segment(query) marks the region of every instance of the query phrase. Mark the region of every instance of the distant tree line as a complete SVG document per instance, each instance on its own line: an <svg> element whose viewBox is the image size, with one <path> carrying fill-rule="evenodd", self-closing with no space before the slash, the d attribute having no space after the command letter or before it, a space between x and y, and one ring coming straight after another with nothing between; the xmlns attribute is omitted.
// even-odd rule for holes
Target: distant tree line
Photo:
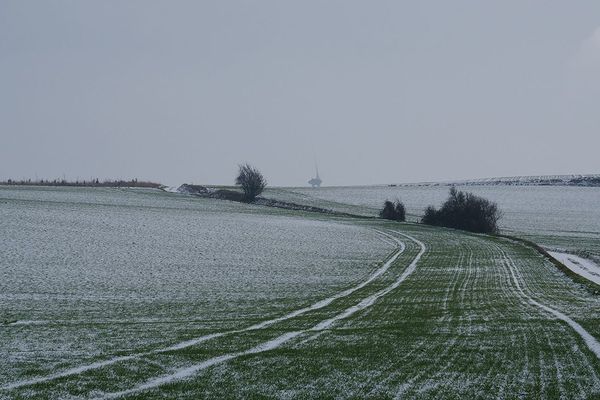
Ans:
<svg viewBox="0 0 600 400"><path fill-rule="evenodd" d="M36 180L28 179L17 180L9 179L5 181L1 181L0 185L31 186L56 186L79 187L129 187L152 188L159 188L163 186L159 183L147 181L139 181L138 179L124 180L105 180L101 181L96 178L94 179L69 181L62 179L47 180L43 179Z"/></svg>
<svg viewBox="0 0 600 400"><path fill-rule="evenodd" d="M595 176L591 177L587 177L573 178L569 181L569 184L581 186L600 186L600 176Z"/></svg>

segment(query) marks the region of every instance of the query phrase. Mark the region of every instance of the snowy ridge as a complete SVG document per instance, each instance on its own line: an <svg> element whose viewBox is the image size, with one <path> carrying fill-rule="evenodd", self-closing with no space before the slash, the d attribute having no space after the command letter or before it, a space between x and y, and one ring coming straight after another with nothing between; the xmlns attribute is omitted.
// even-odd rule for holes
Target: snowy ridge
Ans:
<svg viewBox="0 0 600 400"><path fill-rule="evenodd" d="M424 182L404 184L398 186L428 186L451 185L471 185L475 186L480 185L504 185L527 186L600 186L600 174L589 174L587 175L552 175L528 176L498 177L450 181L428 182Z"/></svg>

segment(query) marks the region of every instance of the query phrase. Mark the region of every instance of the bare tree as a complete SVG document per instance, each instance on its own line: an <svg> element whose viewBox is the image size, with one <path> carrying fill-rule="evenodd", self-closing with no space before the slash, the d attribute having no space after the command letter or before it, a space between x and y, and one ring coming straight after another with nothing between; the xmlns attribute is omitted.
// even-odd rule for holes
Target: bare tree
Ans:
<svg viewBox="0 0 600 400"><path fill-rule="evenodd" d="M267 184L267 182L261 173L257 169L246 163L246 164L239 165L239 172L236 178L235 183L241 187L244 193L244 200L248 202L254 201L256 197L262 193Z"/></svg>

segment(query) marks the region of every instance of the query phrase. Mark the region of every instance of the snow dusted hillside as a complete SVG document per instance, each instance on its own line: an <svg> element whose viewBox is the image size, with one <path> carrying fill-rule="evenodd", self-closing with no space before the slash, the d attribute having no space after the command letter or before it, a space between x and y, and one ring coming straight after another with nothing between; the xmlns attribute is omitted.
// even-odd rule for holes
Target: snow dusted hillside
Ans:
<svg viewBox="0 0 600 400"><path fill-rule="evenodd" d="M568 277L534 249L512 240L414 224L342 217L137 189L0 187L0 214L6 234L0 236L0 399L233 398L490 398L600 398L600 298ZM365 204L390 192L447 192L447 187L401 188L307 188L343 201L362 194ZM534 192L536 200L561 192L598 192L598 188L491 187L496 193ZM568 254L575 270L594 271L589 263ZM515 207L513 211L535 221L539 216ZM537 207L548 215L561 212L543 203ZM566 201L592 210L584 201ZM302 193L293 193L288 198L302 199Z"/></svg>
<svg viewBox="0 0 600 400"><path fill-rule="evenodd" d="M501 177L454 181L430 182L407 184L402 184L398 186L414 186L412 185L425 186L454 185L494 185L547 186L589 186L600 187L600 174L592 175L553 175L531 176Z"/></svg>

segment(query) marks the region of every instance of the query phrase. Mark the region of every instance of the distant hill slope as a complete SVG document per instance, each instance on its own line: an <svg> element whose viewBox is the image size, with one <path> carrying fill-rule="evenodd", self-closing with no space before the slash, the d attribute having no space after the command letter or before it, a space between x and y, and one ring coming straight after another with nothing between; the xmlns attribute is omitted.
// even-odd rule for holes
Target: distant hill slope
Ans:
<svg viewBox="0 0 600 400"><path fill-rule="evenodd" d="M527 186L585 186L600 187L600 173L593 175L557 175L535 176L502 177L455 181L435 182L430 182L406 184L401 184L397 186L434 186L457 185L504 185Z"/></svg>

